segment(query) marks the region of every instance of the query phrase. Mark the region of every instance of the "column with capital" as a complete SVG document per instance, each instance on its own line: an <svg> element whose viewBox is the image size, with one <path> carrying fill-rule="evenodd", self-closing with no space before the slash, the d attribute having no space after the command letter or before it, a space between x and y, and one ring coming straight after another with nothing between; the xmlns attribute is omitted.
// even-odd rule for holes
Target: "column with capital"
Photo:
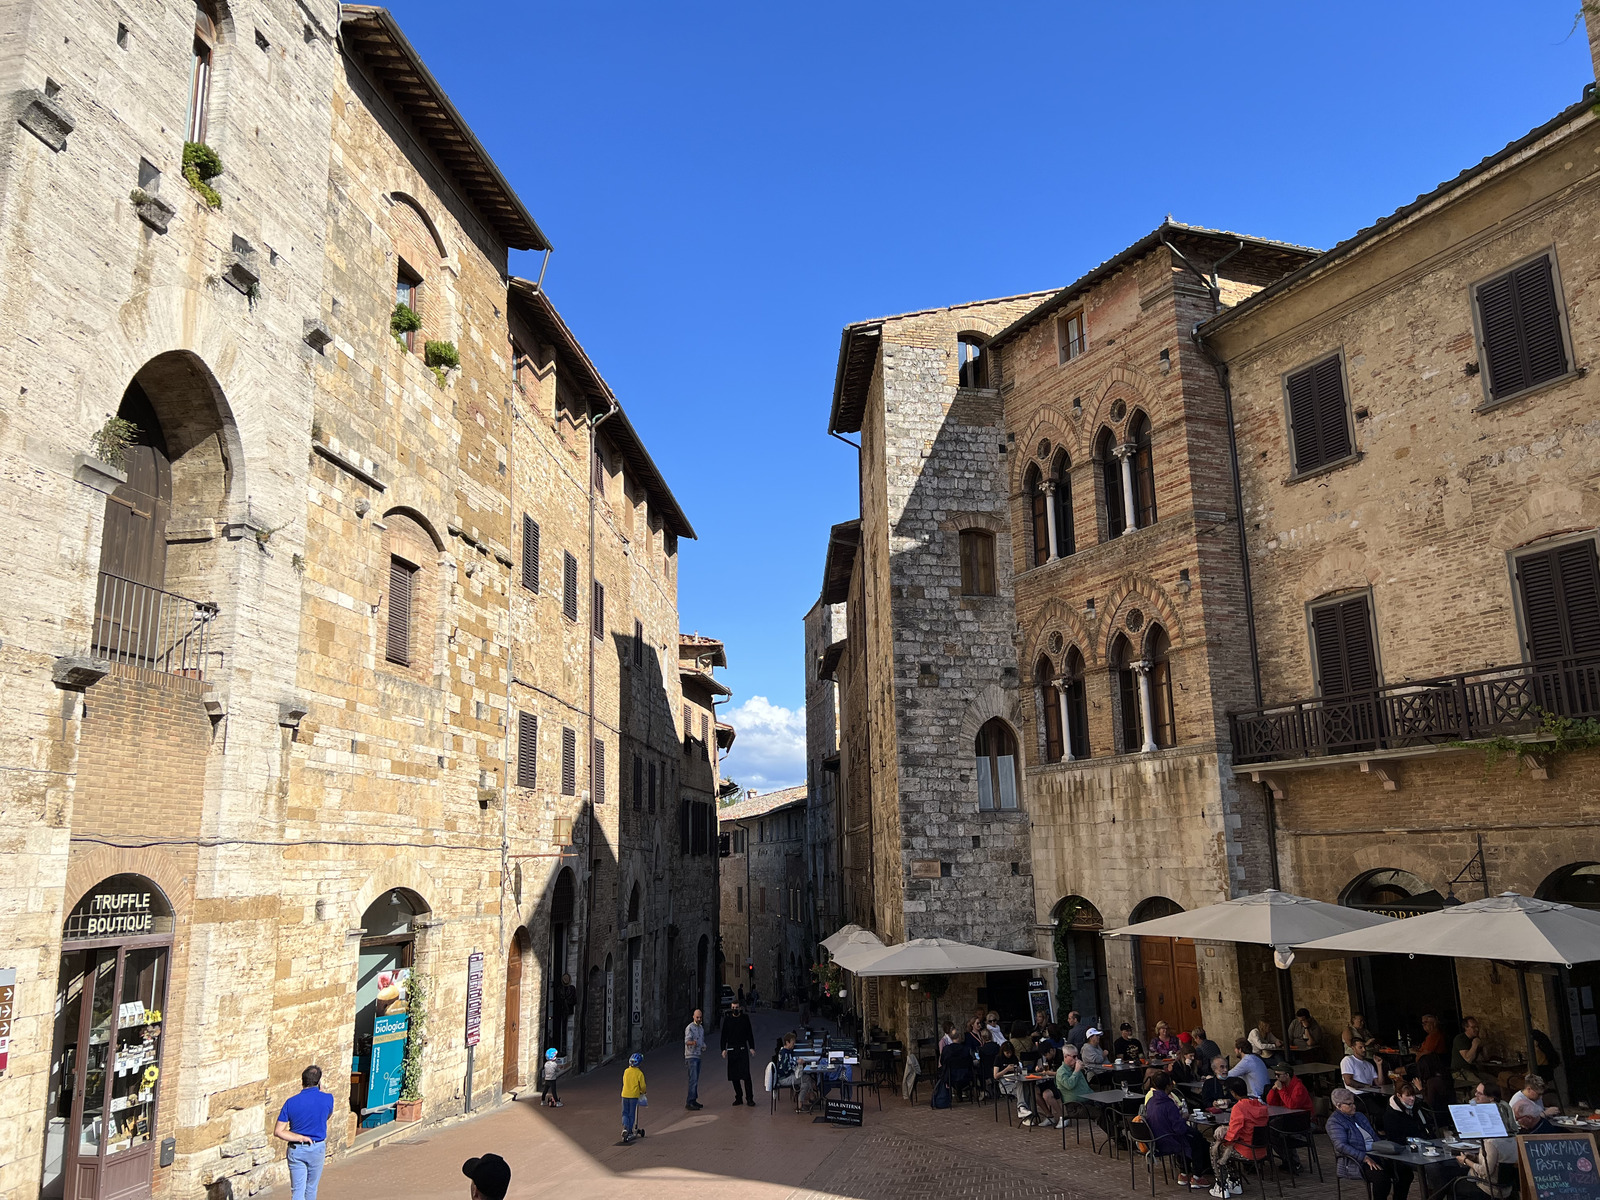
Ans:
<svg viewBox="0 0 1600 1200"><path fill-rule="evenodd" d="M1153 733L1152 697L1150 675L1153 665L1150 660L1139 660L1132 665L1138 676L1141 713L1141 723L1144 741L1140 752L1148 753L1158 749Z"/></svg>
<svg viewBox="0 0 1600 1200"><path fill-rule="evenodd" d="M1063 739L1063 761L1072 761L1075 756L1073 750L1069 714L1068 690L1071 685L1070 681L1064 675L1058 684L1058 699Z"/></svg>
<svg viewBox="0 0 1600 1200"><path fill-rule="evenodd" d="M1056 509L1054 498L1056 483L1052 480L1048 480L1043 483L1043 488L1046 500L1046 508L1048 539L1048 554L1047 563L1052 563L1058 560L1057 547L1057 532Z"/></svg>
<svg viewBox="0 0 1600 1200"><path fill-rule="evenodd" d="M1123 534L1134 531L1137 527L1137 511L1134 498L1133 459L1137 447L1133 444L1127 443L1113 447L1113 453L1119 461L1125 512L1125 521Z"/></svg>

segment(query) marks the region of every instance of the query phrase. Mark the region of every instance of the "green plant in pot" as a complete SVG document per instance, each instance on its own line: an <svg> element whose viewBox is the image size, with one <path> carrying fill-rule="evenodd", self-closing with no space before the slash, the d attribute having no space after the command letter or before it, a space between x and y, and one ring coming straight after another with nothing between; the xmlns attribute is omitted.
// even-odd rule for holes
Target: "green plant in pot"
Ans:
<svg viewBox="0 0 1600 1200"><path fill-rule="evenodd" d="M401 1121L414 1121L420 1119L423 1099L420 1087L422 1075L422 1058L428 1042L427 1029L427 1002L431 992L431 978L414 969L409 972L406 983L406 992L408 1023L402 1064L401 1089L396 1108L396 1120Z"/></svg>
<svg viewBox="0 0 1600 1200"><path fill-rule="evenodd" d="M460 367L460 358L456 346L450 341L428 340L424 346L424 362L434 373L439 386L443 387L446 379L447 371Z"/></svg>

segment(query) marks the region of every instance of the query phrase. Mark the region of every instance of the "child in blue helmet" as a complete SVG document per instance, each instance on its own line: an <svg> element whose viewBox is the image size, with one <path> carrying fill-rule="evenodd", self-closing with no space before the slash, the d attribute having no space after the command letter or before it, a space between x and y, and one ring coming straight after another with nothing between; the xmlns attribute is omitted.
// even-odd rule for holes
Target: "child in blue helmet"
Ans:
<svg viewBox="0 0 1600 1200"><path fill-rule="evenodd" d="M622 1099L623 1143L631 1143L635 1136L645 1137L645 1129L636 1125L638 1107L647 1103L646 1096L647 1085L642 1069L643 1055L635 1052L630 1057L624 1073L621 1095Z"/></svg>
<svg viewBox="0 0 1600 1200"><path fill-rule="evenodd" d="M545 1060L541 1074L542 1105L554 1107L562 1107L564 1103L560 1100L556 1083L559 1076L563 1073L564 1065L555 1047L549 1047L545 1053Z"/></svg>

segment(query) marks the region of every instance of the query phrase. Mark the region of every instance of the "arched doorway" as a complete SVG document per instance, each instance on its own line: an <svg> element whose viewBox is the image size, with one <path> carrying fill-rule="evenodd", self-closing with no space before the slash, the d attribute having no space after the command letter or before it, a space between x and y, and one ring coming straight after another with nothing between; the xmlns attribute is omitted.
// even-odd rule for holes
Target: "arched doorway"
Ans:
<svg viewBox="0 0 1600 1200"><path fill-rule="evenodd" d="M563 1057L571 1052L576 1008L576 990L570 978L569 943L573 927L575 904L575 881L571 869L564 867L558 875L552 895L549 932L549 962L544 975L547 991L545 1009L545 1046L554 1046Z"/></svg>
<svg viewBox="0 0 1600 1200"><path fill-rule="evenodd" d="M502 1091L511 1092L522 1085L522 1049L520 1036L523 1010L522 983L524 959L531 945L531 940L525 927L519 926L514 935L507 957Z"/></svg>
<svg viewBox="0 0 1600 1200"><path fill-rule="evenodd" d="M1386 1039L1403 1032L1413 1041L1422 1038L1421 1016L1436 1014L1448 1039L1460 1029L1460 1004L1454 960L1435 956L1373 955L1348 958L1346 967L1353 1012L1362 1013L1369 1028ZM1351 881L1341 893L1340 904L1400 919L1442 909L1445 899L1421 878L1398 868L1380 868L1365 872Z"/></svg>
<svg viewBox="0 0 1600 1200"><path fill-rule="evenodd" d="M157 1140L159 1093L171 1091L161 1077L165 1004L171 963L174 920L171 905L156 883L140 875L120 874L100 882L77 903L64 924L48 1094L42 1196L55 1200L126 1200L150 1195Z"/></svg>
<svg viewBox="0 0 1600 1200"><path fill-rule="evenodd" d="M1567 1078L1567 1095L1586 1098L1600 1094L1600 1037L1594 1037L1600 1017L1600 963L1585 963L1558 969L1553 1005L1547 1005L1556 1015L1549 1033L1559 1040ZM1600 863L1579 861L1554 870L1535 891L1536 897L1600 912Z"/></svg>
<svg viewBox="0 0 1600 1200"><path fill-rule="evenodd" d="M1142 1008L1146 1030L1153 1029L1159 1021L1166 1020L1173 1031L1191 1029L1204 1023L1200 1000L1197 965L1193 939L1141 937L1135 939L1136 977L1143 995ZM1135 908L1129 919L1133 923L1181 913L1184 909L1166 897L1149 897Z"/></svg>
<svg viewBox="0 0 1600 1200"><path fill-rule="evenodd" d="M1103 940L1099 932L1105 928L1102 915L1094 905L1081 896L1067 896L1054 906L1051 916L1055 926L1054 951L1058 963L1057 990L1058 1019L1064 1020L1068 1012L1076 1009L1089 1022L1097 1025L1109 1019L1111 1013Z"/></svg>
<svg viewBox="0 0 1600 1200"><path fill-rule="evenodd" d="M378 898L362 915L354 1028L351 1104L362 1128L374 1128L394 1121L408 1025L406 985L415 960L416 919L430 909L420 896L408 889L394 888Z"/></svg>

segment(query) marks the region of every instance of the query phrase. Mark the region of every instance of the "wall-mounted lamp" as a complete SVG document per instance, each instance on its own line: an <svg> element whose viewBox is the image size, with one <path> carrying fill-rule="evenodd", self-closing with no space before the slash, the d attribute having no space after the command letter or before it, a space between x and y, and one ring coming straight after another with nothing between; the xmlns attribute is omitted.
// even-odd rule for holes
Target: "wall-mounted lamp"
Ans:
<svg viewBox="0 0 1600 1200"><path fill-rule="evenodd" d="M1170 373L1171 365L1170 350L1164 348L1159 352L1160 370L1163 375Z"/></svg>

